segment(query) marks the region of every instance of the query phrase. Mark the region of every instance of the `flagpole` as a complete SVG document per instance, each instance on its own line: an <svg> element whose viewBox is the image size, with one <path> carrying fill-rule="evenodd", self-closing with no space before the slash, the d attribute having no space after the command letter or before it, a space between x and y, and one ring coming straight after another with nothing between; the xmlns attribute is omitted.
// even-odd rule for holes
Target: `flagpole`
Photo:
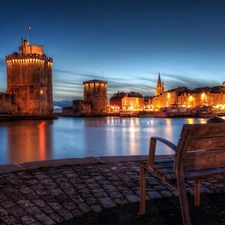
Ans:
<svg viewBox="0 0 225 225"><path fill-rule="evenodd" d="M28 27L28 46L29 44L29 25Z"/></svg>
<svg viewBox="0 0 225 225"><path fill-rule="evenodd" d="M28 26L28 46L29 44L29 36L31 28L31 26Z"/></svg>

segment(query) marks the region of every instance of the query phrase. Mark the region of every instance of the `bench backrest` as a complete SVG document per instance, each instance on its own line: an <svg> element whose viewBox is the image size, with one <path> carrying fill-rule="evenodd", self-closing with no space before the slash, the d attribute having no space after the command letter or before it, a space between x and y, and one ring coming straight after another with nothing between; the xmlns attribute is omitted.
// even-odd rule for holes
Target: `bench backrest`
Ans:
<svg viewBox="0 0 225 225"><path fill-rule="evenodd" d="M198 170L222 167L225 167L225 123L212 123L210 124L184 124L181 133L180 138L178 142L177 148L177 152L175 156L175 171L178 166L184 166L184 171Z"/></svg>

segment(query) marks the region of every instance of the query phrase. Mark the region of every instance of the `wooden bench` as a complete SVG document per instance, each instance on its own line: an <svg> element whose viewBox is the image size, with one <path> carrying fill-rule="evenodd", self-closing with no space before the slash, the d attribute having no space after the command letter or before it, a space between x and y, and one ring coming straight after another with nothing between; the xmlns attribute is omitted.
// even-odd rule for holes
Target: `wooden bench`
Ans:
<svg viewBox="0 0 225 225"><path fill-rule="evenodd" d="M191 223L187 198L185 187L185 181L190 180L194 180L194 206L200 206L200 180L204 178L219 176L225 173L225 123L212 123L210 124L184 124L180 136L177 146L163 138L157 137L151 137L150 142L148 160L147 162L141 162L140 169L140 206L139 213L140 215L145 214L146 210L146 171L147 169L173 188L177 191L180 201L183 223L185 225L190 225ZM156 142L158 141L163 143L175 151L174 159L169 160L155 161Z"/></svg>

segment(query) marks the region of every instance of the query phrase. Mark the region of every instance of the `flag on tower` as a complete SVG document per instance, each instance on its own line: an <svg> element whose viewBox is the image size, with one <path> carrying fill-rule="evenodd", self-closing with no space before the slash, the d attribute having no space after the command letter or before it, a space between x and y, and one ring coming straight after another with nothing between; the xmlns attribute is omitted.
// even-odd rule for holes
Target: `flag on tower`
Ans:
<svg viewBox="0 0 225 225"><path fill-rule="evenodd" d="M31 26L28 26L28 30L31 30Z"/></svg>

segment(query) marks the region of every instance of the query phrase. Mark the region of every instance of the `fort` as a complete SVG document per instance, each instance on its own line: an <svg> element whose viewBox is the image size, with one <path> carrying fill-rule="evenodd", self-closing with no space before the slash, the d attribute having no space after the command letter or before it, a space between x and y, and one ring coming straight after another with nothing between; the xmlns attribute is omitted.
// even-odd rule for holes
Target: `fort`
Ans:
<svg viewBox="0 0 225 225"><path fill-rule="evenodd" d="M27 41L22 38L22 44L19 48L19 53L15 52L11 55L5 57L7 73L7 86L6 93L0 93L0 113L3 114L14 115L18 115L20 119L22 115L26 115L26 119L30 116L37 116L39 119L42 116L51 118L55 117L53 113L53 99L52 76L52 69L53 59L47 57L44 53L43 46L34 45L30 45Z"/></svg>
<svg viewBox="0 0 225 225"><path fill-rule="evenodd" d="M108 115L108 105L107 90L108 82L103 80L91 80L83 82L84 100L74 100L73 102L73 106L71 107L64 107L63 110L63 115L71 116L92 115L90 116L99 115Z"/></svg>
<svg viewBox="0 0 225 225"><path fill-rule="evenodd" d="M94 113L104 113L108 112L107 109L108 100L107 99L107 87L108 83L107 81L97 80L90 80L92 81L87 81L83 82L84 94L84 101L87 102L91 103L92 107L91 111Z"/></svg>

